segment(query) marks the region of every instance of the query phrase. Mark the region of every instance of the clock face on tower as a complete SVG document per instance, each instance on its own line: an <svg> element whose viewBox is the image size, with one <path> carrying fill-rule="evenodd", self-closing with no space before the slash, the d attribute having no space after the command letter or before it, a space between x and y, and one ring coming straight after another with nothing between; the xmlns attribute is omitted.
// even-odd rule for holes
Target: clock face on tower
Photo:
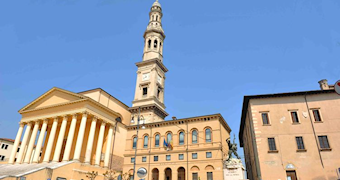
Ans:
<svg viewBox="0 0 340 180"><path fill-rule="evenodd" d="M144 73L142 76L142 81L144 81L149 80L150 76L150 73Z"/></svg>

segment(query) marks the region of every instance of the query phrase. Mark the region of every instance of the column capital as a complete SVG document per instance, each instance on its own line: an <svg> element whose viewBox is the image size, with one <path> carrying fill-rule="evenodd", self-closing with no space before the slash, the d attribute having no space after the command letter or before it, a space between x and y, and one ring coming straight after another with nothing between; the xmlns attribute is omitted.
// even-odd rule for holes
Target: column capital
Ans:
<svg viewBox="0 0 340 180"><path fill-rule="evenodd" d="M106 121L102 121L101 125L105 125L104 126L108 123Z"/></svg>
<svg viewBox="0 0 340 180"><path fill-rule="evenodd" d="M35 121L34 121L36 125L37 123L39 126L40 123L40 119L39 119Z"/></svg>
<svg viewBox="0 0 340 180"><path fill-rule="evenodd" d="M64 114L66 115L62 115L63 119L68 119L69 114Z"/></svg>
<svg viewBox="0 0 340 180"><path fill-rule="evenodd" d="M56 115L54 118L53 116L53 121L58 121L59 119L58 115L57 117Z"/></svg>
<svg viewBox="0 0 340 180"><path fill-rule="evenodd" d="M109 128L114 128L116 126L112 123L108 123Z"/></svg>
<svg viewBox="0 0 340 180"><path fill-rule="evenodd" d="M49 119L47 118L42 121L44 122L42 123L47 124Z"/></svg>
<svg viewBox="0 0 340 180"><path fill-rule="evenodd" d="M25 125L25 123L23 122L19 122L19 126L22 127L26 126Z"/></svg>
<svg viewBox="0 0 340 180"><path fill-rule="evenodd" d="M72 113L72 118L77 118L78 117L78 113L74 113L73 115Z"/></svg>
<svg viewBox="0 0 340 180"><path fill-rule="evenodd" d="M92 121L97 121L98 119L98 117L97 116L93 116Z"/></svg>
<svg viewBox="0 0 340 180"><path fill-rule="evenodd" d="M33 122L34 121L28 121L27 124L28 126L32 126Z"/></svg>
<svg viewBox="0 0 340 180"><path fill-rule="evenodd" d="M82 114L82 116L86 117L90 114L86 111L83 111Z"/></svg>

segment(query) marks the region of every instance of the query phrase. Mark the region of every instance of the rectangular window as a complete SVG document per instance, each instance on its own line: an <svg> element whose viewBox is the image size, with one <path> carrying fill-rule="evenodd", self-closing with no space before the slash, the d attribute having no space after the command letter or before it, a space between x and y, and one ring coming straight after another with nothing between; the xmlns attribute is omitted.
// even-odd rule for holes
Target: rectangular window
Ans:
<svg viewBox="0 0 340 180"><path fill-rule="evenodd" d="M305 149L303 141L303 138L301 137L296 137L297 148L300 150L304 150Z"/></svg>
<svg viewBox="0 0 340 180"><path fill-rule="evenodd" d="M192 173L192 180L198 180L198 173Z"/></svg>
<svg viewBox="0 0 340 180"><path fill-rule="evenodd" d="M143 157L142 158L142 162L146 162L147 158L145 156Z"/></svg>
<svg viewBox="0 0 340 180"><path fill-rule="evenodd" d="M268 138L268 143L270 152L271 151L276 151L277 149L276 148L275 139L273 138Z"/></svg>
<svg viewBox="0 0 340 180"><path fill-rule="evenodd" d="M68 180L65 178L59 177L58 176L56 180Z"/></svg>
<svg viewBox="0 0 340 180"><path fill-rule="evenodd" d="M4 145L3 143L1 148L4 149L5 143Z"/></svg>
<svg viewBox="0 0 340 180"><path fill-rule="evenodd" d="M212 158L212 153L210 152L206 152L206 158Z"/></svg>
<svg viewBox="0 0 340 180"><path fill-rule="evenodd" d="M330 147L327 136L318 136L320 147L322 149L329 149Z"/></svg>
<svg viewBox="0 0 340 180"><path fill-rule="evenodd" d="M317 122L321 122L322 121L320 115L320 113L318 109L314 110L313 109L314 120Z"/></svg>
<svg viewBox="0 0 340 180"><path fill-rule="evenodd" d="M166 160L169 161L171 160L171 155L166 155Z"/></svg>
<svg viewBox="0 0 340 180"><path fill-rule="evenodd" d="M268 125L269 123L268 113L262 113L262 117L263 125Z"/></svg>
<svg viewBox="0 0 340 180"><path fill-rule="evenodd" d="M3 155L1 160L4 160L5 159L5 155L4 157Z"/></svg>
<svg viewBox="0 0 340 180"><path fill-rule="evenodd" d="M17 152L19 152L20 148L19 149L18 147Z"/></svg>
<svg viewBox="0 0 340 180"><path fill-rule="evenodd" d="M197 153L192 153L192 159L197 159Z"/></svg>
<svg viewBox="0 0 340 180"><path fill-rule="evenodd" d="M6 150L8 147L8 145L6 145L5 148Z"/></svg>
<svg viewBox="0 0 340 180"><path fill-rule="evenodd" d="M148 89L149 88L145 87L143 89L143 96L146 96L147 94Z"/></svg>
<svg viewBox="0 0 340 180"><path fill-rule="evenodd" d="M158 161L158 156L154 156L154 160L155 162Z"/></svg>
<svg viewBox="0 0 340 180"><path fill-rule="evenodd" d="M26 180L26 177L20 177L20 180Z"/></svg>
<svg viewBox="0 0 340 180"><path fill-rule="evenodd" d="M135 162L135 158L131 158L131 163L134 163Z"/></svg>
<svg viewBox="0 0 340 180"><path fill-rule="evenodd" d="M213 172L207 172L207 180L213 180Z"/></svg>
<svg viewBox="0 0 340 180"><path fill-rule="evenodd" d="M184 158L184 154L179 154L179 160L183 160Z"/></svg>
<svg viewBox="0 0 340 180"><path fill-rule="evenodd" d="M299 123L298 115L297 112L291 112L292 122L295 123Z"/></svg>

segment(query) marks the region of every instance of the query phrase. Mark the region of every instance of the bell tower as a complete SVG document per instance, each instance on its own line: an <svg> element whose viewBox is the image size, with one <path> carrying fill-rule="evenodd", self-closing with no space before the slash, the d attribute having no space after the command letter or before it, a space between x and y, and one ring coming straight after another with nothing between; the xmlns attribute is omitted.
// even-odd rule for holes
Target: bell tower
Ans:
<svg viewBox="0 0 340 180"><path fill-rule="evenodd" d="M132 117L136 120L138 113L140 107L141 123L149 123L163 121L168 114L165 110L164 99L164 94L165 74L168 70L163 64L163 44L165 37L161 22L162 22L162 9L160 3L156 0L153 4L150 11L149 16L149 22L145 32L143 36L144 38L144 44L143 57L141 62L137 62L136 65L138 67L137 76L136 86L135 91L135 95L134 99L132 103L132 107L129 109L132 114Z"/></svg>

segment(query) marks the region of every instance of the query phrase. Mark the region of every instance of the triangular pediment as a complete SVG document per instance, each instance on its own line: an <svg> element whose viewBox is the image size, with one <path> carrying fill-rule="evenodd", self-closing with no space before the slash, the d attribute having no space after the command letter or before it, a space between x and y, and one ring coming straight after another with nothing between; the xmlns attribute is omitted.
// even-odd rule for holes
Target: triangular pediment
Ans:
<svg viewBox="0 0 340 180"><path fill-rule="evenodd" d="M54 106L60 104L66 104L70 102L79 100L83 99L87 99L87 97L68 91L58 88L55 87L45 93L27 105L18 112L22 112L24 111L38 109L46 107Z"/></svg>

